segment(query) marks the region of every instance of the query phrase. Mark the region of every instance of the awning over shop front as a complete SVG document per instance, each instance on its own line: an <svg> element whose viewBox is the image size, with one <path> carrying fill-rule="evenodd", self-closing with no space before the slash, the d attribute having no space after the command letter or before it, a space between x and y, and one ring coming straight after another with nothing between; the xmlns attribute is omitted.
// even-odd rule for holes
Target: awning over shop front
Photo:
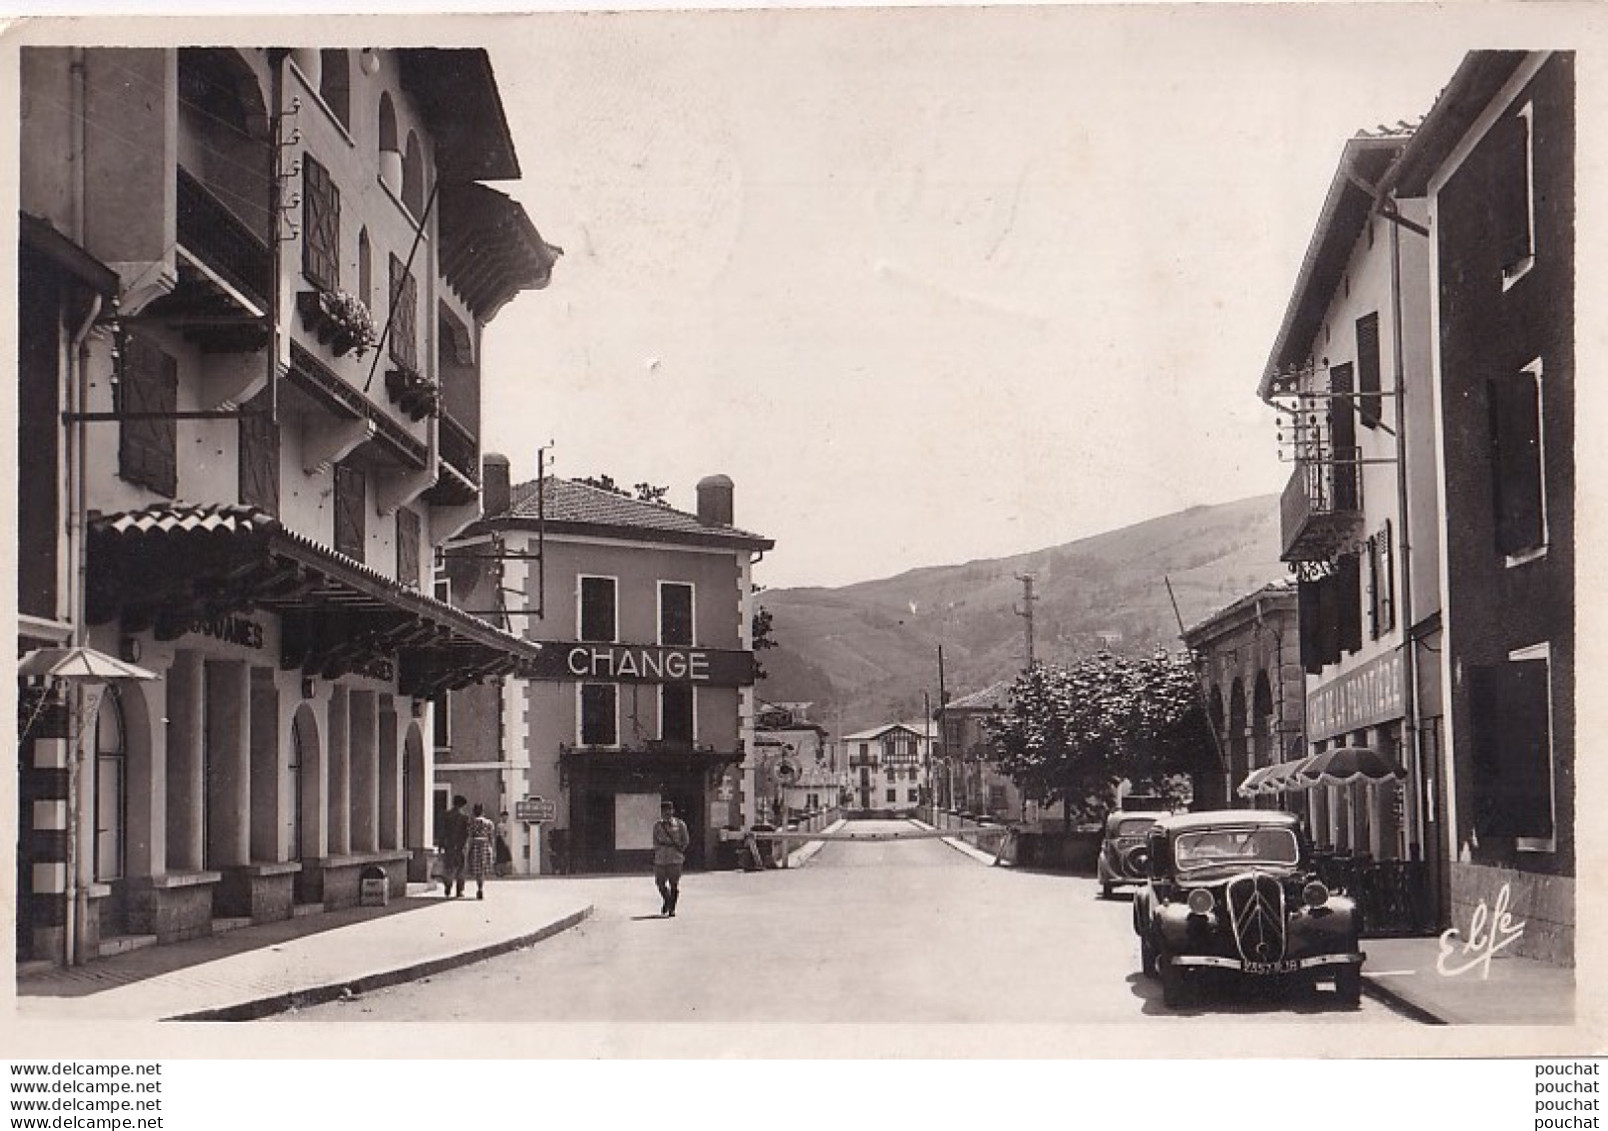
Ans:
<svg viewBox="0 0 1608 1131"><path fill-rule="evenodd" d="M1325 751L1308 759L1300 774L1309 786L1326 785L1349 785L1357 782L1374 783L1406 777L1405 770L1374 748L1363 746L1342 746Z"/></svg>
<svg viewBox="0 0 1608 1131"><path fill-rule="evenodd" d="M1301 758L1274 764L1252 771L1236 790L1242 797L1295 791L1309 788L1310 783L1301 777L1301 770L1311 759Z"/></svg>
<svg viewBox="0 0 1608 1131"><path fill-rule="evenodd" d="M540 647L437 600L284 527L274 516L250 506L163 504L93 519L89 531L88 620L94 625L118 619L125 634L152 630L158 639L172 640L219 619L266 609L282 618L280 667L331 680L355 671L397 681L400 694L425 698L490 677L515 674L536 661Z"/></svg>

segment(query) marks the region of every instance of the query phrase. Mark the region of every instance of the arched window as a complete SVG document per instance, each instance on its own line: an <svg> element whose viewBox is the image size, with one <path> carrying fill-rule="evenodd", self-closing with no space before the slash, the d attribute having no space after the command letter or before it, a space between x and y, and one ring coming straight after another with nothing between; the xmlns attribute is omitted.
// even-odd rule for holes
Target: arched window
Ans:
<svg viewBox="0 0 1608 1131"><path fill-rule="evenodd" d="M350 63L348 50L326 48L321 51L321 72L319 92L321 98L344 128L350 129Z"/></svg>
<svg viewBox="0 0 1608 1131"><path fill-rule="evenodd" d="M422 149L415 132L409 131L406 149L403 161L403 172L402 195L403 202L416 219L422 219L424 198L424 173Z"/></svg>
<svg viewBox="0 0 1608 1131"><path fill-rule="evenodd" d="M396 115L393 103L388 93L382 93L379 107L379 168L381 180L394 191L400 191L402 187L402 160Z"/></svg>
<svg viewBox="0 0 1608 1131"><path fill-rule="evenodd" d="M126 846L127 760L126 734L121 710L115 691L108 691L102 696L95 724L94 845L94 876L99 882L120 879L124 873Z"/></svg>
<svg viewBox="0 0 1608 1131"><path fill-rule="evenodd" d="M358 241L358 296L371 313L374 309L372 294L372 254L370 241L366 226L360 230Z"/></svg>

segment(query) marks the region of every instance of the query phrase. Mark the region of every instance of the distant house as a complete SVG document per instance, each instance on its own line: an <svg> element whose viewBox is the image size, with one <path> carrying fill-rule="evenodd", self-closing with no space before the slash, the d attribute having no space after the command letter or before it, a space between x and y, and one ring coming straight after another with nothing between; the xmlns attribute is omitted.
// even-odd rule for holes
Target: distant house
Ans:
<svg viewBox="0 0 1608 1131"><path fill-rule="evenodd" d="M1001 680L979 691L954 699L947 703L940 714L945 756L935 786L941 806L954 811L1020 820L1025 814L1025 799L1016 783L996 766L985 721L1000 714L1008 704L1013 680Z"/></svg>
<svg viewBox="0 0 1608 1131"><path fill-rule="evenodd" d="M829 741L827 728L807 719L809 703L775 703L758 700L755 722L755 745L758 779L757 792L763 814L766 801L771 807L766 820L778 820L792 813L818 813L837 809L848 780L846 772L835 764L838 747Z"/></svg>
<svg viewBox="0 0 1608 1131"><path fill-rule="evenodd" d="M447 547L444 567L454 601L489 618L508 617L523 638L539 646L541 658L502 683L467 689L451 697L449 742L437 746L438 805L452 792L510 811L516 869L532 871L624 872L647 867L661 799L672 801L691 832L690 868L710 862L720 830L752 823L760 805L753 733L752 562L773 541L733 526L733 487L728 477L710 476L699 483L696 515L580 482L551 477L510 487L507 459L489 455L484 463L485 514ZM541 820L518 821L521 800Z"/></svg>
<svg viewBox="0 0 1608 1131"><path fill-rule="evenodd" d="M939 740L930 725L922 722L894 722L847 735L841 739L848 764L852 808L861 812L901 816L916 816L925 800L933 751Z"/></svg>

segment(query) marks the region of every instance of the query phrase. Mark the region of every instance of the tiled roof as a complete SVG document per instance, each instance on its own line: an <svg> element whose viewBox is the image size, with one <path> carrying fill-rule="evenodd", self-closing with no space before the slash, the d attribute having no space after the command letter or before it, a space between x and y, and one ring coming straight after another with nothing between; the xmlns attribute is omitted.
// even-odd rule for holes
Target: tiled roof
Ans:
<svg viewBox="0 0 1608 1131"><path fill-rule="evenodd" d="M1008 679L999 681L981 690L950 701L946 706L946 710L969 709L998 709L1007 705L1009 698L1009 691L1015 681Z"/></svg>
<svg viewBox="0 0 1608 1131"><path fill-rule="evenodd" d="M904 729L919 737L925 737L927 724L920 722L895 722L883 724L871 729L844 736L841 741L869 741L881 737L890 732L897 729ZM933 737L938 738L935 731Z"/></svg>
<svg viewBox="0 0 1608 1131"><path fill-rule="evenodd" d="M673 540L712 541L742 544L768 549L775 543L763 536L729 525L704 525L697 516L660 503L649 503L586 484L556 477L544 480L544 501L539 509L536 480L520 484L511 489L512 503L505 515L485 515L488 522L503 519L535 520L542 516L549 529L567 527L601 528L640 535L657 535Z"/></svg>

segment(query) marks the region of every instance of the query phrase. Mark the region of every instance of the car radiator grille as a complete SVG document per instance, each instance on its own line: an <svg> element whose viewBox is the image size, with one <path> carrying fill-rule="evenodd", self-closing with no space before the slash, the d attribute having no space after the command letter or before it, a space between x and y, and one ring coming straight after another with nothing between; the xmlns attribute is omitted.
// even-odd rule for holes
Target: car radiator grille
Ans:
<svg viewBox="0 0 1608 1131"><path fill-rule="evenodd" d="M1267 875L1251 872L1232 878L1226 886L1226 900L1236 944L1243 960L1251 962L1278 962L1286 956L1286 922L1284 889L1277 880Z"/></svg>

